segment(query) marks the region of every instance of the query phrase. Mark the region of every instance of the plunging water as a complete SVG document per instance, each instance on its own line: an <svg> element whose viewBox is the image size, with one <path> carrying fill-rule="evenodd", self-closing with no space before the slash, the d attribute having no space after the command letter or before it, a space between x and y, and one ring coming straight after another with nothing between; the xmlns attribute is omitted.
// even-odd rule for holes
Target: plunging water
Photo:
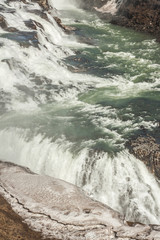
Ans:
<svg viewBox="0 0 160 240"><path fill-rule="evenodd" d="M160 205L159 201L160 191L159 183L155 179L148 171L144 164L129 154L124 146L127 139L133 134L139 131L140 124L150 128L154 127L155 122L160 118L160 86L159 82L160 70L160 47L153 38L130 30L114 26L102 21L92 14L78 9L70 0L70 5L63 1L57 1L49 0L50 4L60 9L57 13L62 19L64 23L76 27L75 33L68 35L59 27L52 16L55 15L56 11L52 9L50 14L46 13L48 20L40 16L40 9L39 4L15 2L6 3L2 0L2 14L10 27L15 27L18 31L10 32L0 29L0 112L0 159L13 162L28 167L38 173L45 174L66 180L83 188L94 198L103 202L125 215L127 220L148 223L160 223ZM27 23L36 23L37 29L28 28Z"/></svg>

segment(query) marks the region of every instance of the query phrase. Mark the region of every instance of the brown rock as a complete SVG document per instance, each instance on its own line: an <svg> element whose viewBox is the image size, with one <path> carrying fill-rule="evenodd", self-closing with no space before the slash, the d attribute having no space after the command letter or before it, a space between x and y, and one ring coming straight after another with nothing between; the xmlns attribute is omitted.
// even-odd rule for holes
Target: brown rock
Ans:
<svg viewBox="0 0 160 240"><path fill-rule="evenodd" d="M138 136L137 138L130 140L127 144L128 147L130 152L131 153L139 159L143 161L152 173L154 173L156 177L160 179L160 145L156 140L156 138L152 136L147 134L146 136Z"/></svg>
<svg viewBox="0 0 160 240"><path fill-rule="evenodd" d="M37 2L44 10L48 11L50 8L49 3L48 5L48 0L32 0L32 2Z"/></svg>
<svg viewBox="0 0 160 240"><path fill-rule="evenodd" d="M60 27L65 31L68 33L72 31L76 30L76 28L64 25L62 23L61 19L57 17L54 17L55 20L59 26Z"/></svg>
<svg viewBox="0 0 160 240"><path fill-rule="evenodd" d="M35 232L30 229L29 228L27 224L23 223L23 222L22 218L15 213L5 199L0 195L0 240L18 240L16 239L23 240L45 240L41 235L39 232Z"/></svg>
<svg viewBox="0 0 160 240"><path fill-rule="evenodd" d="M120 3L120 5L118 5L116 14L114 15L108 12L106 13L100 10L102 9L109 0L83 0L83 2L82 7L89 10L97 10L97 14L98 14L100 18L107 20L113 24L114 24L127 27L132 28L137 31L145 32L156 36L158 42L159 40L160 42L160 20L159 22L160 16L160 1L158 0L144 0L146 1L138 0L124 0L121 4L120 1L116 0L117 4Z"/></svg>
<svg viewBox="0 0 160 240"><path fill-rule="evenodd" d="M0 17L0 27L4 29L7 28L7 23L5 19L1 14Z"/></svg>
<svg viewBox="0 0 160 240"><path fill-rule="evenodd" d="M152 0L154 1L148 0L144 1L136 0L128 0L123 2L125 3L121 5L118 11L118 12L117 16L112 19L111 23L135 29L135 30L152 34L156 36L158 41L160 34L160 20L159 22L160 14L160 2L157 0Z"/></svg>

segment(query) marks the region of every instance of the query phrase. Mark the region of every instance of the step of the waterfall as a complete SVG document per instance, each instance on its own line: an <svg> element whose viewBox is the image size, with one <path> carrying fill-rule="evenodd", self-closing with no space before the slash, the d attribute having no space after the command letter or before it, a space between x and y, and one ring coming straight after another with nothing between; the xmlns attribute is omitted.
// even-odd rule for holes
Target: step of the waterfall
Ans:
<svg viewBox="0 0 160 240"><path fill-rule="evenodd" d="M143 163L128 153L124 146L126 139L141 125L152 127L154 124L151 117L157 114L158 80L157 76L160 72L160 65L156 61L159 47L154 40L138 33L133 33L132 38L126 30L105 23L93 14L84 11L78 8L76 1L48 0L51 7L48 11L43 12L39 4L31 1L8 1L2 0L0 4L1 14L7 24L6 28L0 28L0 141L0 159L28 167L34 172L55 177L75 184L82 188L95 199L104 203L123 214L127 220L146 223L160 223L160 187L158 182ZM75 32L67 33L58 25L54 18L56 16L60 17L63 23L70 24L76 28ZM152 101L152 106L145 104L148 95ZM146 105L150 110L150 115L146 114ZM150 88L154 94L147 95ZM142 104L137 105L139 98ZM11 32L7 28L13 28Z"/></svg>

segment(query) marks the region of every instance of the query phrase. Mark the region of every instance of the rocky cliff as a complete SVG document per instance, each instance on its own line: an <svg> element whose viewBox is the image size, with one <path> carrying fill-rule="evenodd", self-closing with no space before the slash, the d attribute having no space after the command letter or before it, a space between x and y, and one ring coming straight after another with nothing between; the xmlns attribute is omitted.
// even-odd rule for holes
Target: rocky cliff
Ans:
<svg viewBox="0 0 160 240"><path fill-rule="evenodd" d="M160 20L159 22L160 16L160 1L158 0L143 0L145 1L139 0L103 0L105 1L100 0L96 0L94 1L88 0L87 2L86 0L85 8L89 9L96 10L100 17L110 21L112 23L118 25L127 27L132 28L138 31L145 32L156 36L157 40L160 41Z"/></svg>

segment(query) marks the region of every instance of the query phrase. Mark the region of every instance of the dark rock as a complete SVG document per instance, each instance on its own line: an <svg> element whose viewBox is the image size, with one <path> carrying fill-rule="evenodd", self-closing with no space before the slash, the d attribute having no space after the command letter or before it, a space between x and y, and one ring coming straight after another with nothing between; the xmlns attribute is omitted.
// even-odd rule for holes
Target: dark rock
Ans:
<svg viewBox="0 0 160 240"><path fill-rule="evenodd" d="M43 26L38 22L31 19L29 20L24 22L27 27L34 30L37 30L37 26L38 27L44 30Z"/></svg>
<svg viewBox="0 0 160 240"><path fill-rule="evenodd" d="M126 0L118 1L120 0L115 0L115 3L117 3L116 12L114 13L107 11L103 10L102 8L106 3L110 1L111 0L86 0L88 1L83 1L82 7L89 10L93 10L96 11L100 18L107 20L113 24L114 24L131 28L137 31L148 33L153 35L156 36L156 40L160 42L160 20L159 22L160 16L160 1L158 0Z"/></svg>
<svg viewBox="0 0 160 240"><path fill-rule="evenodd" d="M6 31L11 32L17 32L18 30L16 28L12 27L8 27L7 23L5 19L1 14L0 16L0 27Z"/></svg>
<svg viewBox="0 0 160 240"><path fill-rule="evenodd" d="M9 27L5 29L6 31L11 32L18 32L18 29L17 29L13 27Z"/></svg>
<svg viewBox="0 0 160 240"><path fill-rule="evenodd" d="M152 1L150 0L142 1L138 0L134 0L132 1L128 0L123 2L125 3L121 5L118 11L117 17L113 19L112 23L123 26L132 28L138 31L144 32L152 34L156 36L158 41L160 38L160 20L159 22L160 16L160 1L156 0Z"/></svg>
<svg viewBox="0 0 160 240"><path fill-rule="evenodd" d="M5 33L0 36L1 38L5 38L9 39L13 41L15 41L21 45L21 46L26 47L32 46L37 47L38 47L39 42L38 41L37 33L34 31L29 32L28 30L28 32L24 31L14 31L16 32Z"/></svg>
<svg viewBox="0 0 160 240"><path fill-rule="evenodd" d="M5 19L1 14L0 17L0 27L4 29L7 28L7 23Z"/></svg>
<svg viewBox="0 0 160 240"><path fill-rule="evenodd" d="M160 145L159 140L160 136L160 132L158 129L154 135L153 136L150 134L146 134L146 130L147 132L146 128L144 134L142 135L130 140L126 145L129 149L130 153L132 153L134 156L143 161L151 172L154 173L157 178L160 179ZM144 129L141 130L144 131Z"/></svg>
<svg viewBox="0 0 160 240"><path fill-rule="evenodd" d="M70 33L71 31L75 31L76 29L76 28L64 25L62 23L61 19L55 16L54 18L57 23L65 32Z"/></svg>
<svg viewBox="0 0 160 240"><path fill-rule="evenodd" d="M50 8L50 4L49 6L48 0L32 0L32 2L37 2L44 10L48 11Z"/></svg>

